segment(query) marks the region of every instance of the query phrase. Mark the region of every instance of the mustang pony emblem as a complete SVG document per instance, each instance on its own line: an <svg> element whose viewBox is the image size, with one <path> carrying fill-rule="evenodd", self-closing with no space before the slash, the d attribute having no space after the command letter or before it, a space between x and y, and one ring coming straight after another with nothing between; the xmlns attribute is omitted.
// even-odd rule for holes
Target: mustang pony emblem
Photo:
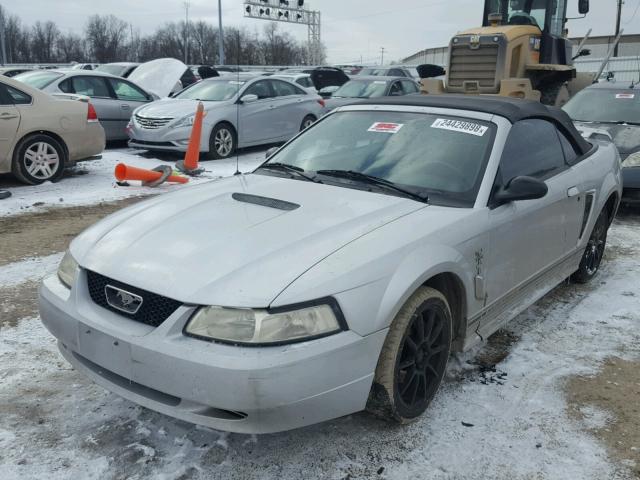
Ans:
<svg viewBox="0 0 640 480"><path fill-rule="evenodd" d="M138 295L126 291L108 284L105 288L105 296L108 304L113 308L128 314L135 315L143 304L143 298Z"/></svg>

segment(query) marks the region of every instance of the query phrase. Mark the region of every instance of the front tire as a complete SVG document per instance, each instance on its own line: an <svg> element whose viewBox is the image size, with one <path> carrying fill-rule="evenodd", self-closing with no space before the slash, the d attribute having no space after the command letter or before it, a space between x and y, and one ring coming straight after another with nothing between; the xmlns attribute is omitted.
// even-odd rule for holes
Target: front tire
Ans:
<svg viewBox="0 0 640 480"><path fill-rule="evenodd" d="M438 291L429 287L421 287L408 300L398 313L391 325L381 352L375 374L374 381L367 406L367 411L402 424L410 422L420 416L427 408L434 397L444 376L451 349L452 333L452 321L451 310L445 297Z"/></svg>
<svg viewBox="0 0 640 480"><path fill-rule="evenodd" d="M231 125L226 123L220 123L214 127L210 137L209 153L207 154L207 158L214 160L230 158L233 155L237 148L237 136L235 131Z"/></svg>
<svg viewBox="0 0 640 480"><path fill-rule="evenodd" d="M66 152L61 143L49 135L43 134L35 134L27 137L19 142L15 149L12 167L12 172L21 182L32 185L38 185L48 181L54 182L60 179L63 173L67 157Z"/></svg>
<svg viewBox="0 0 640 480"><path fill-rule="evenodd" d="M597 275L605 251L609 221L607 210L604 208L600 213L597 219L581 260L579 268L571 277L574 282L582 284L590 282Z"/></svg>

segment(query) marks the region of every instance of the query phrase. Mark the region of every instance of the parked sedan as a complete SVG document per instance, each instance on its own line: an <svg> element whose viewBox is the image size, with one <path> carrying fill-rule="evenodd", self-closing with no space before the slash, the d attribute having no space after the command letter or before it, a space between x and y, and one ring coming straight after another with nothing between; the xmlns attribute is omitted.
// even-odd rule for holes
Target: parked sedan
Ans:
<svg viewBox="0 0 640 480"><path fill-rule="evenodd" d="M283 73L278 72L278 73L273 75L272 78L278 78L286 80L295 83L311 93L317 93L317 90L314 85L311 79L311 75L306 73L290 73L292 74Z"/></svg>
<svg viewBox="0 0 640 480"><path fill-rule="evenodd" d="M52 94L59 93L68 93L88 96L95 108L101 124L105 130L108 141L117 140L124 140L128 138L126 128L131 117L132 111L141 105L151 102L158 97L130 81L103 72L95 71L89 72L82 70L62 71L48 70L28 72L18 75L14 78L26 84Z"/></svg>
<svg viewBox="0 0 640 480"><path fill-rule="evenodd" d="M365 67L358 71L357 76L382 76L403 77L413 79L417 76L407 67Z"/></svg>
<svg viewBox="0 0 640 480"><path fill-rule="evenodd" d="M620 82L603 82L589 87L576 94L563 108L576 123L577 128L581 130L595 129L607 131L619 150L622 162L622 170L624 189L623 202L630 204L640 205L640 86L634 84L630 85Z"/></svg>
<svg viewBox="0 0 640 480"><path fill-rule="evenodd" d="M565 114L538 103L512 99L433 96L409 96L376 100L338 109L282 147L254 172L199 185L125 209L90 228L73 241L56 274L45 278L40 290L40 312L43 323L58 340L60 351L75 369L110 390L148 408L188 421L234 432L265 433L296 428L367 409L404 424L422 414L436 394L452 350L468 350L568 277L583 283L596 277L605 248L606 235L621 195L621 178L617 152L611 142L585 142Z"/></svg>
<svg viewBox="0 0 640 480"><path fill-rule="evenodd" d="M57 99L11 78L0 77L0 173L12 172L23 183L38 184L59 179L65 166L69 166L77 162L100 154L105 146L105 134L97 119L96 113L91 103L74 100Z"/></svg>
<svg viewBox="0 0 640 480"><path fill-rule="evenodd" d="M419 85L413 80L405 78L395 77L365 77L357 76L334 91L330 99L326 100L326 108L328 112L336 108L351 103L356 99L378 98L388 96L400 96L419 93Z"/></svg>
<svg viewBox="0 0 640 480"><path fill-rule="evenodd" d="M184 90L174 97L152 103L136 110L129 127L130 147L154 150L186 151L198 102L204 102L206 114L204 121L200 151L213 159L221 159L230 157L237 148L285 141L309 126L321 116L325 102L319 97L286 80L267 77L248 78L238 74L204 80Z"/></svg>

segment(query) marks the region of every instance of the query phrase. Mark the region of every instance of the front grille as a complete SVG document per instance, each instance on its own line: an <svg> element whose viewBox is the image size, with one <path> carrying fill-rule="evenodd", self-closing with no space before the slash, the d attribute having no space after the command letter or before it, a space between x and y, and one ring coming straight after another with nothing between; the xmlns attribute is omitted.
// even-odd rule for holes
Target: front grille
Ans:
<svg viewBox="0 0 640 480"><path fill-rule="evenodd" d="M156 147L175 147L174 143L168 142L157 142L141 140L133 138L132 142L139 145L146 145L151 147L155 146Z"/></svg>
<svg viewBox="0 0 640 480"><path fill-rule="evenodd" d="M180 307L181 303L175 300L137 288L109 278L91 271L87 271L88 288L91 299L99 306L135 321L156 327L162 323ZM128 314L109 305L106 298L105 288L108 284L139 296L143 298L143 302L138 311L134 314Z"/></svg>
<svg viewBox="0 0 640 480"><path fill-rule="evenodd" d="M495 42L491 44L480 44L479 48L473 50L468 44L458 45L452 45L448 79L448 86L462 88L465 81L478 82L479 87L491 88L496 86L496 75L499 47Z"/></svg>
<svg viewBox="0 0 640 480"><path fill-rule="evenodd" d="M135 121L137 125L144 129L153 130L158 129L167 125L167 124L174 119L172 118L165 117L157 118L144 117L137 114L135 116Z"/></svg>

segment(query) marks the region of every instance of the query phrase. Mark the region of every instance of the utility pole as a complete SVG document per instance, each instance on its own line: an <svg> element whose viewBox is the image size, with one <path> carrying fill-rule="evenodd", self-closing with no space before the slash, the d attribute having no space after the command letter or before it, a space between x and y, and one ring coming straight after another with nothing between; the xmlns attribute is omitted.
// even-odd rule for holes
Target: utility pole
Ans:
<svg viewBox="0 0 640 480"><path fill-rule="evenodd" d="M0 19L0 62L3 66L7 63L7 59L5 41L5 28L4 23L5 19L4 15L4 11L2 11L3 15Z"/></svg>
<svg viewBox="0 0 640 480"><path fill-rule="evenodd" d="M381 47L381 66L384 66L384 57L385 47Z"/></svg>
<svg viewBox="0 0 640 480"><path fill-rule="evenodd" d="M184 41L185 45L184 58L184 63L188 65L189 35L188 37L189 29L189 14L190 2L185 0L184 4L185 10L185 24Z"/></svg>
<svg viewBox="0 0 640 480"><path fill-rule="evenodd" d="M617 3L617 11L616 30L615 35L617 38L620 32L621 22L622 7L623 5L623 0L618 0ZM619 49L619 41L615 46L613 57L618 57Z"/></svg>
<svg viewBox="0 0 640 480"><path fill-rule="evenodd" d="M222 19L222 7L221 0L218 0L219 18L219 65L225 65L224 43L224 39Z"/></svg>

